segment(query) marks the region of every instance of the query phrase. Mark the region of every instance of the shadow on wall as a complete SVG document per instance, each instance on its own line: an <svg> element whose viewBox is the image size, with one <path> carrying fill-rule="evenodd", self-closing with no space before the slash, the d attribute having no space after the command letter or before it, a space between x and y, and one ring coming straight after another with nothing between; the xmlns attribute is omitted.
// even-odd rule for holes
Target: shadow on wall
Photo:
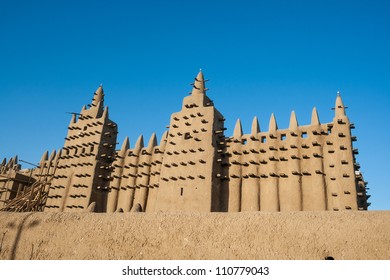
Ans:
<svg viewBox="0 0 390 280"><path fill-rule="evenodd" d="M16 224L12 222L8 223L6 227L7 229L3 234L0 245L0 252L1 254L3 243L3 242L8 231L8 230L12 230L16 228L16 234L11 248L9 260L15 260L16 256L16 254L20 240L24 229L29 229L39 225L39 221L35 220L30 223L26 226L27 222L27 219L34 213L28 213L22 220L19 225L16 225Z"/></svg>

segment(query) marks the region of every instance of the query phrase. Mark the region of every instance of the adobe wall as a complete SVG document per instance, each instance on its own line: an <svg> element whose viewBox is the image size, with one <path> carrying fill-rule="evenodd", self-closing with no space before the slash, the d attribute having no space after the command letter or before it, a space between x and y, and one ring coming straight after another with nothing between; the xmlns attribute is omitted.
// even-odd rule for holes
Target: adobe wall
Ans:
<svg viewBox="0 0 390 280"><path fill-rule="evenodd" d="M85 213L0 213L0 259L315 259L319 260L331 255L336 259L390 259L390 211L377 211L359 212L355 211L323 212L303 212L271 213L266 212L236 213L113 213L109 214Z"/></svg>

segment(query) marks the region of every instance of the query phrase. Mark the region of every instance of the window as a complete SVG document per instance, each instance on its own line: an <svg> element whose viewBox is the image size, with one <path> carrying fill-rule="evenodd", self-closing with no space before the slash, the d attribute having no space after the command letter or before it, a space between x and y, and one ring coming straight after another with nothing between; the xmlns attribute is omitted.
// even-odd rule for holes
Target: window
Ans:
<svg viewBox="0 0 390 280"><path fill-rule="evenodd" d="M261 139L261 143L266 143L267 141L267 140L266 136L262 136Z"/></svg>
<svg viewBox="0 0 390 280"><path fill-rule="evenodd" d="M191 136L189 132L188 132L184 134L184 139L187 140L191 138Z"/></svg>
<svg viewBox="0 0 390 280"><path fill-rule="evenodd" d="M287 137L286 134L281 134L281 140L284 141L288 138Z"/></svg>
<svg viewBox="0 0 390 280"><path fill-rule="evenodd" d="M180 196L183 196L183 188L181 188L180 192Z"/></svg>
<svg viewBox="0 0 390 280"><path fill-rule="evenodd" d="M308 136L307 132L302 132L301 137L304 138L308 138Z"/></svg>

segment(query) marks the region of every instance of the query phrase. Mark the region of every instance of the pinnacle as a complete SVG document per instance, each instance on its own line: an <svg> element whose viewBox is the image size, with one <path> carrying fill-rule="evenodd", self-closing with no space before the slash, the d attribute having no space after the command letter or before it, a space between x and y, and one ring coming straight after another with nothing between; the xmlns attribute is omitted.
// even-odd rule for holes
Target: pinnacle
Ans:
<svg viewBox="0 0 390 280"><path fill-rule="evenodd" d="M340 93L339 91L336 99L335 109L335 113L337 117L345 116L346 115L345 112L345 108L346 108L343 103Z"/></svg>
<svg viewBox="0 0 390 280"><path fill-rule="evenodd" d="M193 85L193 88L191 94L205 94L206 89L205 86L205 82L203 72L200 70L198 74L195 79L195 81Z"/></svg>
<svg viewBox="0 0 390 280"><path fill-rule="evenodd" d="M236 139L241 139L241 138L243 134L243 132L241 122L239 118L236 122L236 125L235 125L233 137Z"/></svg>
<svg viewBox="0 0 390 280"><path fill-rule="evenodd" d="M92 106L94 106L94 107L99 105L99 103L104 101L104 93L102 84L100 84L100 85L94 94L94 96L92 102Z"/></svg>
<svg viewBox="0 0 390 280"><path fill-rule="evenodd" d="M276 120L274 113L273 112L270 119L269 128L269 132L276 132L274 131L278 130L278 128Z"/></svg>

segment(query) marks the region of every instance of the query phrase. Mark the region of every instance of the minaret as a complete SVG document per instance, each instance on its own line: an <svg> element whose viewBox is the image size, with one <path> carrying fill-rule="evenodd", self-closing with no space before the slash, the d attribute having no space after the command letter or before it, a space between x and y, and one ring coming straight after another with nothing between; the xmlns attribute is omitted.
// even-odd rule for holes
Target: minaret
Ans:
<svg viewBox="0 0 390 280"><path fill-rule="evenodd" d="M117 125L109 119L108 112L108 107L104 107L104 93L101 85L94 94L90 108L83 107L80 114L73 113L65 142L50 189L45 209L45 211L70 211L74 212L85 211L90 205L94 205L94 212L106 212L107 194L109 188L109 183L111 180L111 165L115 158L115 151L117 131Z"/></svg>
<svg viewBox="0 0 390 280"><path fill-rule="evenodd" d="M343 210L357 210L357 202L355 168L355 158L354 156L358 151L352 147L351 124L345 112L346 107L344 105L340 94L338 93L335 106L335 116L332 125L329 126L329 140L332 144L328 151L327 160L326 160L330 168L328 179L328 209L336 211Z"/></svg>
<svg viewBox="0 0 390 280"><path fill-rule="evenodd" d="M195 79L190 96L184 98L181 112L172 114L168 134L161 171L161 178L156 203L156 211L162 210L189 211L198 211L203 212L220 211L221 207L221 193L221 181L227 179L222 172L222 164L218 160L220 156L218 151L223 153L225 148L224 135L224 118L215 108L213 103L206 94L205 80L201 70Z"/></svg>

